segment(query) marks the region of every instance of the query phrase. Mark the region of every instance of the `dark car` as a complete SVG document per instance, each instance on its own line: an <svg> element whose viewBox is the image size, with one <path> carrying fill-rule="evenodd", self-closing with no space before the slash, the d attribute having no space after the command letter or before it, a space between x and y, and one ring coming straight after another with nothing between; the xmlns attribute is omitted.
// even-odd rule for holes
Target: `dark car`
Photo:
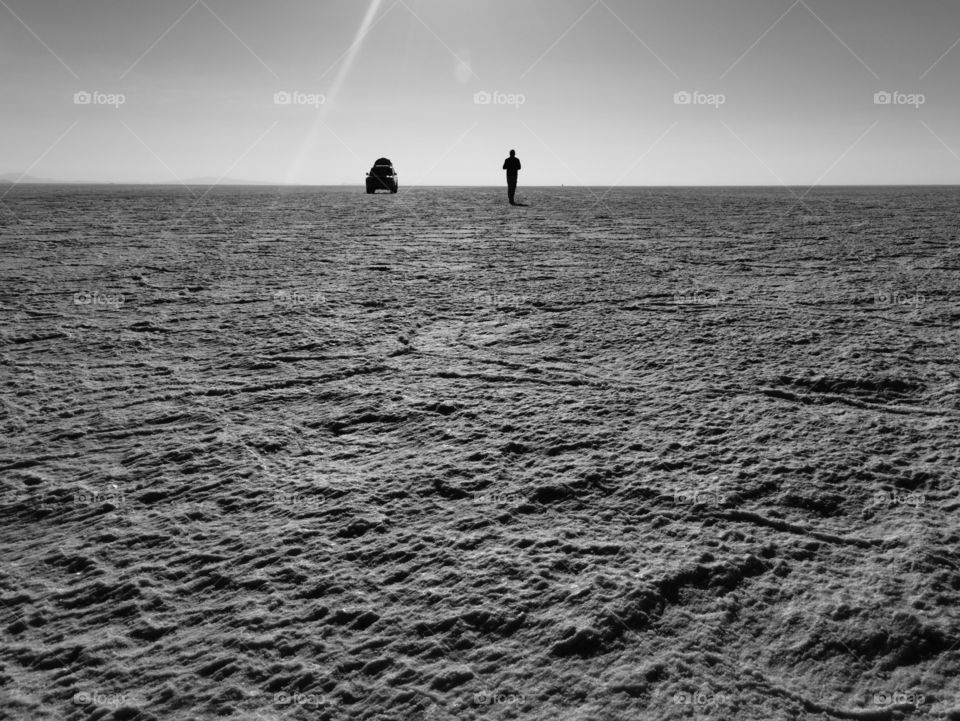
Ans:
<svg viewBox="0 0 960 721"><path fill-rule="evenodd" d="M392 193L397 193L399 188L398 177L394 169L391 161L387 158L379 158L375 162L371 170L366 177L366 193L372 194L379 190L387 190Z"/></svg>

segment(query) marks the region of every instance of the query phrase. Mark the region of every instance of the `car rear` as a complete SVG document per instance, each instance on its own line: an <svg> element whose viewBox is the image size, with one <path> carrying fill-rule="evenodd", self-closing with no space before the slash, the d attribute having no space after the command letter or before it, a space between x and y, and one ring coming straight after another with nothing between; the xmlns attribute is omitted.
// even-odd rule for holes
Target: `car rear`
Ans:
<svg viewBox="0 0 960 721"><path fill-rule="evenodd" d="M367 176L366 182L367 192L372 193L378 190L387 190L395 194L398 190L398 181L397 176L392 164L386 164L380 163L373 166Z"/></svg>

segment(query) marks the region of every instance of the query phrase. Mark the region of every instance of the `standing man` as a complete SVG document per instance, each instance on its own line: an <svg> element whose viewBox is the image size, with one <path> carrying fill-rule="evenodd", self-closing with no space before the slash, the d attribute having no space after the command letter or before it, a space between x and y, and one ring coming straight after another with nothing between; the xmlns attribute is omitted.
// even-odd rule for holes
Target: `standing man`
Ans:
<svg viewBox="0 0 960 721"><path fill-rule="evenodd" d="M508 158L504 161L503 168L506 172L508 191L508 197L511 205L518 205L515 201L515 195L518 179L518 172L521 168L520 160L516 156L515 150L510 150Z"/></svg>

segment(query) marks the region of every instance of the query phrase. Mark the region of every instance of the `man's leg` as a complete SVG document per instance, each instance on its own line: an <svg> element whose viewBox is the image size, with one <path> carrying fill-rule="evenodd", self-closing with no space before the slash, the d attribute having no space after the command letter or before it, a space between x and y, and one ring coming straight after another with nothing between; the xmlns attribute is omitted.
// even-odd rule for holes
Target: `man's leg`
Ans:
<svg viewBox="0 0 960 721"><path fill-rule="evenodd" d="M515 204L515 195L517 183L516 180L508 180L508 196L510 204Z"/></svg>

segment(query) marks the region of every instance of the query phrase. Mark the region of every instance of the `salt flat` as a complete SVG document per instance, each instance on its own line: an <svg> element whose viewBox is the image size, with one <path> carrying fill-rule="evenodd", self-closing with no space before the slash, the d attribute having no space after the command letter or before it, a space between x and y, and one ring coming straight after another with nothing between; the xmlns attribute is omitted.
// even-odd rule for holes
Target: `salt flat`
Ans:
<svg viewBox="0 0 960 721"><path fill-rule="evenodd" d="M10 719L682 719L960 718L960 583L958 471L960 264L955 188L858 188L782 189L520 189L530 208L510 208L501 188L415 188L371 197L354 188L21 187L0 203L2 414L2 694Z"/></svg>

